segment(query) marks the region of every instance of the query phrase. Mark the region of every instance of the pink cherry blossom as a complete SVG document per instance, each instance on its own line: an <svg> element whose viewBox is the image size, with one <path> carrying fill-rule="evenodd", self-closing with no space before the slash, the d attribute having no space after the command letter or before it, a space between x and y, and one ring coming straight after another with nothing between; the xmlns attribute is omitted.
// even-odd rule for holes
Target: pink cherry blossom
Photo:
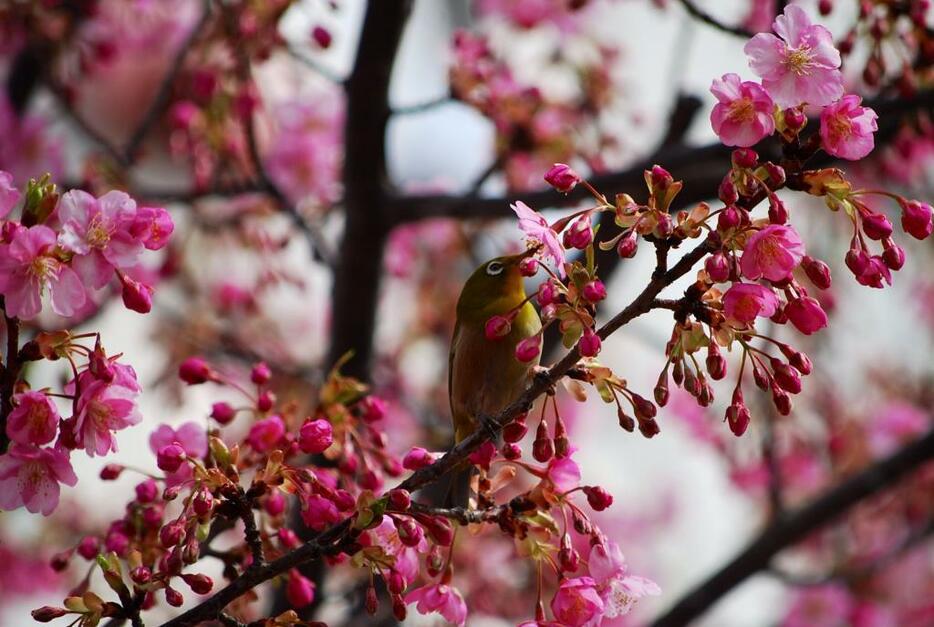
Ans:
<svg viewBox="0 0 934 627"><path fill-rule="evenodd" d="M463 598L459 591L450 585L440 583L435 585L421 587L411 591L405 597L406 604L417 603L416 608L419 613L426 614L437 612L449 622L462 627L466 621L467 609Z"/></svg>
<svg viewBox="0 0 934 627"><path fill-rule="evenodd" d="M66 451L56 448L42 448L14 443L5 455L0 455L0 509L11 510L24 505L29 512L35 513L39 512L47 516L57 507L60 493L60 483L71 486L77 484L77 478L72 468Z"/></svg>
<svg viewBox="0 0 934 627"><path fill-rule="evenodd" d="M723 296L724 311L727 316L740 323L752 323L756 317L770 317L775 313L779 305L778 298L772 290L760 285L752 283L734 283Z"/></svg>
<svg viewBox="0 0 934 627"><path fill-rule="evenodd" d="M333 501L317 494L311 494L303 503L303 507L301 511L301 515L304 522L308 527L316 531L321 531L327 528L327 527L340 521L341 517L337 507Z"/></svg>
<svg viewBox="0 0 934 627"><path fill-rule="evenodd" d="M125 192L111 191L97 199L83 190L71 190L62 196L57 206L58 215L63 225L60 241L64 248L75 253L73 267L92 288L100 288L109 281L115 269L135 266L144 244L132 233L136 216L136 204Z"/></svg>
<svg viewBox="0 0 934 627"><path fill-rule="evenodd" d="M249 433L247 437L247 441L257 452L265 452L273 448L285 434L285 427L281 418L277 415L273 415L258 421L251 426Z"/></svg>
<svg viewBox="0 0 934 627"><path fill-rule="evenodd" d="M13 178L10 173L0 170L0 219L5 218L16 204L20 197L20 193L13 184Z"/></svg>
<svg viewBox="0 0 934 627"><path fill-rule="evenodd" d="M839 69L841 62L839 51L834 47L832 34L822 26L813 24L804 10L798 5L788 5L781 16L776 17L772 27L778 37L769 33L758 33L746 45L744 50L749 58L749 65L756 74L762 78L763 86L776 103L784 109L806 103L819 106L828 105L843 96L842 74Z"/></svg>
<svg viewBox="0 0 934 627"><path fill-rule="evenodd" d="M131 229L132 234L142 242L146 249L153 250L158 250L165 246L174 230L174 223L170 215L163 207L140 207L137 211Z"/></svg>
<svg viewBox="0 0 934 627"><path fill-rule="evenodd" d="M207 452L208 446L207 434L204 426L195 422L190 421L182 424L177 429L165 424L160 425L150 436L149 443L151 451L156 452L163 447L172 444L178 444L190 458L203 458Z"/></svg>
<svg viewBox="0 0 934 627"><path fill-rule="evenodd" d="M791 300L784 309L785 313L794 326L803 334L809 335L827 326L828 318L826 314L818 301L811 297L804 297Z"/></svg>
<svg viewBox="0 0 934 627"><path fill-rule="evenodd" d="M657 584L646 578L628 574L627 564L617 543L604 541L593 544L588 561L590 573L597 585L597 589L604 603L605 610L603 615L607 618L615 618L629 613L637 602L644 596L655 596L661 592Z"/></svg>
<svg viewBox="0 0 934 627"><path fill-rule="evenodd" d="M131 367L120 364L112 363L114 370L114 378L112 382L95 379L88 371L79 376L77 411L75 415L76 420L74 428L77 444L85 449L89 456L104 455L111 451L117 451L117 443L113 432L137 424L143 419L135 401L140 390L135 373Z"/></svg>
<svg viewBox="0 0 934 627"><path fill-rule="evenodd" d="M422 536L414 547L405 545L400 538L393 518L389 516L384 516L380 525L368 531L371 541L382 548L387 554L396 558L392 568L401 575L407 584L412 583L417 577L419 573L419 555L428 553L429 547L427 540Z"/></svg>
<svg viewBox="0 0 934 627"><path fill-rule="evenodd" d="M565 457L553 457L550 461L547 468L547 479L553 486L553 492L564 493L579 486L581 479L581 473L579 465L569 456Z"/></svg>
<svg viewBox="0 0 934 627"><path fill-rule="evenodd" d="M34 391L27 391L14 396L15 407L8 417L6 432L12 441L24 444L42 445L53 440L57 431L58 424L60 417L54 402L45 393Z"/></svg>
<svg viewBox="0 0 934 627"><path fill-rule="evenodd" d="M47 287L50 291L52 308L59 315L70 316L85 303L86 297L85 289L76 273L53 254L56 242L56 235L51 229L43 225L36 225L26 229L18 229L10 244L0 244L0 291L6 298L6 307L8 315L25 319L31 319L38 315L42 307L41 297Z"/></svg>
<svg viewBox="0 0 934 627"><path fill-rule="evenodd" d="M858 95L847 95L837 102L825 107L821 114L820 134L823 148L826 152L834 156L850 160L858 160L868 155L874 148L874 133L877 129L877 115L871 108L859 106L862 100Z"/></svg>
<svg viewBox="0 0 934 627"><path fill-rule="evenodd" d="M562 581L551 603L552 611L556 619L569 627L594 627L600 624L606 608L603 600L596 587L596 581L591 577L584 576Z"/></svg>
<svg viewBox="0 0 934 627"><path fill-rule="evenodd" d="M745 147L752 146L775 131L775 124L773 114L775 106L768 94L759 84L750 81L742 82L738 74L728 73L720 79L714 80L710 90L719 102L713 108L710 118L713 129L725 145Z"/></svg>
<svg viewBox="0 0 934 627"><path fill-rule="evenodd" d="M782 627L832 627L849 623L848 617L853 607L854 600L845 587L835 584L828 584L819 586L801 588L795 595L787 614L781 623Z"/></svg>
<svg viewBox="0 0 934 627"><path fill-rule="evenodd" d="M544 247L543 255L553 261L560 275L565 276L564 264L565 260L564 248L557 233L552 229L542 215L532 209L522 202L518 201L511 206L519 220L519 227L530 241L541 243Z"/></svg>
<svg viewBox="0 0 934 627"><path fill-rule="evenodd" d="M782 281L790 277L794 269L801 261L804 255L804 246L798 234L792 227L780 225L770 225L758 231L747 240L740 263L743 275L750 279L764 278L774 282Z"/></svg>

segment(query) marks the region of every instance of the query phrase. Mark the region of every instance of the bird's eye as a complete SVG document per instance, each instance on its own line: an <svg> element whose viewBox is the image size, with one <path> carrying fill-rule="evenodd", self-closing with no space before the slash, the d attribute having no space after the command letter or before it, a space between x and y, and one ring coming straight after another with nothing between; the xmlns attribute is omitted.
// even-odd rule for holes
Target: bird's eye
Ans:
<svg viewBox="0 0 934 627"><path fill-rule="evenodd" d="M488 264L486 268L487 275L494 276L498 275L504 270L504 265L497 261L493 261Z"/></svg>

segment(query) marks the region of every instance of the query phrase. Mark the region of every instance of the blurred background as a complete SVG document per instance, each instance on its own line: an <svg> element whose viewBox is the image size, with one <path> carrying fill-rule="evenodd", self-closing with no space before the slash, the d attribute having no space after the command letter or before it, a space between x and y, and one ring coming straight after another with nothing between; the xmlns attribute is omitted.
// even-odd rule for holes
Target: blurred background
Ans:
<svg viewBox="0 0 934 627"><path fill-rule="evenodd" d="M89 0L82 2L7 2L0 2L0 71L7 89L0 99L0 166L22 183L49 170L63 188L126 189L143 204L167 206L177 225L169 251L149 256L140 272L159 284L152 315L140 316L114 303L107 287L82 315L79 330L102 331L109 353L123 353L140 375L144 423L118 433L120 450L108 459L76 459L80 481L49 519L19 511L0 514L0 625L29 625L28 609L57 601L85 572L82 563L56 574L47 565L50 556L120 516L139 476L102 484L94 478L109 461L155 471L148 435L161 423L207 422L212 403L225 397L216 387L181 388L175 374L181 359L200 354L236 377L262 359L276 372L277 396L307 404L330 366L349 348L356 352L344 371L368 381L388 402L387 429L393 449L448 447L447 354L459 287L478 262L523 246L508 203L521 198L551 219L568 214L567 201L547 189L541 175L555 162L566 162L597 181L600 192L645 198L642 169L656 161L687 182L684 202L715 201L718 182L729 167L729 151L702 151L718 143L709 123L711 81L730 71L752 79L742 48L751 33L766 30L783 3L775 0L589 0L416 0L407 15L388 0L368 25L364 0L303 1ZM610 405L560 398L586 482L602 484L615 496L615 504L598 518L636 572L660 583L662 595L644 600L624 624L646 624L729 560L773 519L813 499L931 428L934 312L934 252L929 241L904 241L909 263L883 291L861 288L841 263L852 231L821 202L795 195L788 205L809 252L832 265L835 285L820 298L831 316L829 329L807 338L780 327L775 335L809 353L815 367L790 417L778 417L767 397L749 398L753 424L741 440L722 423L728 389L710 409L677 392L658 418L662 433L650 440L620 429ZM729 593L697 622L701 625L934 625L934 554L930 540L934 470L930 464L856 507ZM934 13L928 1L802 1L798 3L851 50L843 62L848 90L885 105L873 155L846 170L861 187L887 189L929 202L934 184L934 133L930 95ZM516 624L532 613L534 584L521 565L510 563L511 544L493 533L474 539L488 566L458 582L468 599L471 625ZM600 358L647 396L663 366L672 319L663 311L641 317L605 342ZM642 249L633 260L601 259L609 296L601 311L612 316L644 287L653 269L653 253ZM331 624L371 624L355 613L351 581L330 581L317 615ZM235 37L219 26L220 5L236 5L241 20ZM30 375L54 384L65 374L51 366ZM545 364L560 358L563 348L546 342ZM61 328L63 320L39 318L35 329ZM238 420L228 428L234 439L249 427ZM669 293L677 296L694 278L690 275ZM411 624L433 623L412 613Z"/></svg>

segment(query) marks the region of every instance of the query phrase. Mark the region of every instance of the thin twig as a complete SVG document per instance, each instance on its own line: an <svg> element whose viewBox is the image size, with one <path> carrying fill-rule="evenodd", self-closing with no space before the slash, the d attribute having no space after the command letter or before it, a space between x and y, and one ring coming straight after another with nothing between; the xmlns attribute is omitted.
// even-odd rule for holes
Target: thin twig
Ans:
<svg viewBox="0 0 934 627"><path fill-rule="evenodd" d="M418 513L444 517L460 522L462 524L473 524L493 521L500 517L503 512L507 510L507 506L501 505L483 509L471 509L464 507L445 508L428 506L414 501L410 506L410 510Z"/></svg>
<svg viewBox="0 0 934 627"><path fill-rule="evenodd" d="M752 38L755 34L747 29L739 26L733 26L727 25L721 22L708 13L696 6L693 0L680 0L680 2L687 12L696 19L723 32L745 38Z"/></svg>
<svg viewBox="0 0 934 627"><path fill-rule="evenodd" d="M333 72L323 66L313 59L307 56L296 48L290 45L287 49L290 56L329 81L337 85L343 84L347 80L338 76Z"/></svg>
<svg viewBox="0 0 934 627"><path fill-rule="evenodd" d="M416 104L394 108L391 115L409 115L421 113L431 110L443 105L453 102L452 95L449 93L442 96Z"/></svg>

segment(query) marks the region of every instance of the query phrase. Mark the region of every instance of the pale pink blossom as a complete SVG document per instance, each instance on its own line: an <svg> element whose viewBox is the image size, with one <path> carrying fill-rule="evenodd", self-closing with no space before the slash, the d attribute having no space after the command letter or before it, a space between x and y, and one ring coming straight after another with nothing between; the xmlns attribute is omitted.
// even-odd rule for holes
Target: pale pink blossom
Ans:
<svg viewBox="0 0 934 627"><path fill-rule="evenodd" d="M850 160L858 160L868 155L874 148L874 132L878 129L876 113L870 108L860 106L862 99L856 95L846 95L841 100L824 108L820 120L820 133L823 149L831 155Z"/></svg>
<svg viewBox="0 0 934 627"><path fill-rule="evenodd" d="M798 234L792 227L780 225L770 225L756 232L746 242L740 264L744 276L753 280L763 278L776 282L789 278L804 256L804 246Z"/></svg>
<svg viewBox="0 0 934 627"><path fill-rule="evenodd" d="M15 408L9 414L6 429L6 433L12 441L24 444L42 445L51 441L55 438L60 417L57 409L52 399L42 392L34 391L27 391L14 396Z"/></svg>
<svg viewBox="0 0 934 627"><path fill-rule="evenodd" d="M734 283L723 296L724 313L730 318L741 323L752 323L756 317L770 317L775 313L779 305L778 298L772 290L758 284L750 283Z"/></svg>
<svg viewBox="0 0 934 627"><path fill-rule="evenodd" d="M16 204L20 197L20 193L13 183L13 178L10 173L0 170L0 219L5 218Z"/></svg>
<svg viewBox="0 0 934 627"><path fill-rule="evenodd" d="M557 233L552 229L542 215L532 209L522 202L518 201L511 206L519 220L519 227L529 240L542 244L544 248L542 254L553 261L561 277L566 274L564 268L565 256L564 248Z"/></svg>
<svg viewBox="0 0 934 627"><path fill-rule="evenodd" d="M850 623L848 618L853 606L853 599L849 592L843 586L834 584L800 588L794 595L791 605L781 624L782 627L836 627Z"/></svg>
<svg viewBox="0 0 934 627"><path fill-rule="evenodd" d="M112 363L115 375L113 381L109 382L94 378L89 372L82 373L78 378L79 386L71 386L72 392L77 387L78 398L74 429L77 444L85 449L89 456L104 455L111 451L118 451L114 432L139 423L143 419L135 402L140 390L134 370L128 366Z"/></svg>
<svg viewBox="0 0 934 627"><path fill-rule="evenodd" d="M593 545L588 559L589 571L595 582L604 604L604 617L613 618L628 614L639 600L646 596L656 596L661 592L656 583L646 578L629 574L627 564L618 544L604 540Z"/></svg>
<svg viewBox="0 0 934 627"><path fill-rule="evenodd" d="M56 448L42 448L14 443L5 455L0 455L0 509L11 510L23 506L32 513L40 513L47 516L57 507L60 493L60 483L71 486L77 484L77 478L72 468L66 451Z"/></svg>
<svg viewBox="0 0 934 627"><path fill-rule="evenodd" d="M737 74L730 73L713 81L710 90L719 102L713 108L710 118L713 129L725 145L745 147L752 146L773 133L776 128L773 115L775 106L768 94L759 84L749 81L743 82Z"/></svg>
<svg viewBox="0 0 934 627"><path fill-rule="evenodd" d="M434 585L421 587L411 591L405 597L406 604L416 603L416 608L419 613L426 614L437 612L449 622L462 627L466 623L467 608L462 596L457 589L447 584L440 583Z"/></svg>
<svg viewBox="0 0 934 627"><path fill-rule="evenodd" d="M428 553L429 547L427 540L422 536L414 547L405 545L400 538L393 518L389 516L384 516L380 525L368 531L371 541L382 548L387 554L396 558L392 568L401 575L407 584L412 583L417 577L419 573L419 555Z"/></svg>
<svg viewBox="0 0 934 627"><path fill-rule="evenodd" d="M136 265L139 256L143 249L143 243L133 233L134 223L136 219L136 204L125 192L111 191L98 198L81 190L71 190L62 196L57 206L58 216L62 224L60 242L63 248L76 254L71 264L85 282L94 288L103 287L110 279L115 269L127 268Z"/></svg>
<svg viewBox="0 0 934 627"><path fill-rule="evenodd" d="M27 113L19 114L13 110L4 90L0 95L0 134L5 146L16 146L15 150L0 150L0 169L11 173L14 182L22 186L30 179L47 172L54 176L63 174L64 169L61 137L52 137L47 132L49 120L44 117Z"/></svg>
<svg viewBox="0 0 934 627"><path fill-rule="evenodd" d="M546 472L547 480L551 482L554 492L560 493L564 493L579 486L581 479L581 473L579 465L569 456L565 457L559 457L555 456L550 460Z"/></svg>
<svg viewBox="0 0 934 627"><path fill-rule="evenodd" d="M6 298L6 310L9 316L30 319L38 315L42 308L41 296L48 287L51 297L52 309L59 315L70 316L85 303L86 297L85 289L76 273L54 255L56 236L53 230L43 225L36 225L26 229L18 229L10 244L0 244L0 291Z"/></svg>
<svg viewBox="0 0 934 627"><path fill-rule="evenodd" d="M773 29L778 37L769 33L758 33L746 45L744 50L749 58L749 65L756 74L762 78L763 85L776 104L784 109L806 103L819 106L828 105L843 96L842 75L839 69L841 62L839 51L834 47L832 35L825 27L813 24L804 10L798 5L788 5L783 14L775 18Z"/></svg>

